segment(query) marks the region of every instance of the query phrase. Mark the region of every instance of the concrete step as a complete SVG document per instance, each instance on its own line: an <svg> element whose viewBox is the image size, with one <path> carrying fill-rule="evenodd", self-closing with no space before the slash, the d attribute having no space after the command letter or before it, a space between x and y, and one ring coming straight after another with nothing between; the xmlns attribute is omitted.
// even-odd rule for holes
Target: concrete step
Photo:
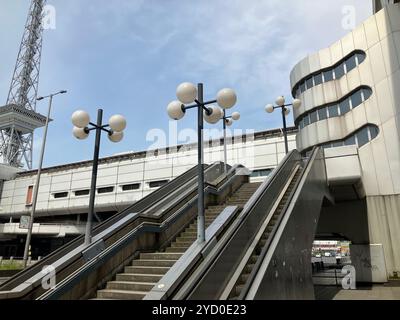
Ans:
<svg viewBox="0 0 400 320"><path fill-rule="evenodd" d="M149 291L154 287L156 283L146 282L137 282L117 281L110 281L107 283L107 287L106 289L114 290L127 291L141 291L146 292L144 291Z"/></svg>
<svg viewBox="0 0 400 320"><path fill-rule="evenodd" d="M127 273L123 273L121 274L117 274L116 277L116 281L122 281L141 282L146 282L157 283L163 276L161 273L160 275L154 274L135 274Z"/></svg>
<svg viewBox="0 0 400 320"><path fill-rule="evenodd" d="M177 253L172 253L159 252L155 253L141 253L140 255L140 259L149 260L178 260L181 256L181 254Z"/></svg>
<svg viewBox="0 0 400 320"><path fill-rule="evenodd" d="M124 270L125 273L136 274L153 274L158 275L163 274L163 275L171 268L169 267L168 267L148 266L126 266Z"/></svg>
<svg viewBox="0 0 400 320"><path fill-rule="evenodd" d="M182 254L187 251L188 247L171 247L173 246L166 248L166 252L171 253L182 253Z"/></svg>
<svg viewBox="0 0 400 320"><path fill-rule="evenodd" d="M143 299L147 292L135 291L115 290L106 289L102 290L97 291L97 298L102 299L109 299L128 300L139 300Z"/></svg>
<svg viewBox="0 0 400 320"><path fill-rule="evenodd" d="M138 260L133 260L131 264L133 266L146 266L165 267L170 267L175 264L176 260L157 260L151 259L147 260L143 259L136 259Z"/></svg>
<svg viewBox="0 0 400 320"><path fill-rule="evenodd" d="M192 243L198 238L196 237L177 237L175 240L176 242L181 243Z"/></svg>
<svg viewBox="0 0 400 320"><path fill-rule="evenodd" d="M190 247L192 243L193 242L175 242L171 243L171 248L184 248L186 249Z"/></svg>

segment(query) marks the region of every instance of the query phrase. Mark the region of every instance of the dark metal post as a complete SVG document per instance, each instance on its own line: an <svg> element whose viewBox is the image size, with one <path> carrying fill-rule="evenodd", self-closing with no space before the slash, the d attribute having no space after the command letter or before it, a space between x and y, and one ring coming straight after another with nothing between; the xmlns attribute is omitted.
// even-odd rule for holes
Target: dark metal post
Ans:
<svg viewBox="0 0 400 320"><path fill-rule="evenodd" d="M227 150L226 133L226 111L227 110L223 109L223 130L224 138L223 136L224 142L224 171L226 175L227 173L227 165L228 167L227 160Z"/></svg>
<svg viewBox="0 0 400 320"><path fill-rule="evenodd" d="M46 142L49 122L50 118L53 98L53 95L50 95L49 100L48 110L42 144L40 157L38 170L36 180L34 187L32 207L29 222L27 236L25 244L23 260L23 265L26 269L28 260L29 252L33 228L34 218L36 210L38 194L40 181L45 149Z"/></svg>
<svg viewBox="0 0 400 320"><path fill-rule="evenodd" d="M288 151L288 143L287 134L286 117L285 112L286 108L284 105L282 108L283 130L285 145L285 152L287 155Z"/></svg>
<svg viewBox="0 0 400 320"><path fill-rule="evenodd" d="M97 176L98 164L100 144L101 136L101 132L103 111L104 110L100 109L98 110L97 121L96 133L95 144L93 162L92 174L89 205L89 210L87 220L85 236L85 245L89 245L91 242L92 222L94 213L95 199L96 190Z"/></svg>
<svg viewBox="0 0 400 320"><path fill-rule="evenodd" d="M198 223L197 228L198 238L199 242L205 242L205 223L204 200L204 181L203 158L203 106L199 104L198 109L198 217L197 221ZM198 87L198 102L202 105L204 101L203 92L203 84L199 82Z"/></svg>

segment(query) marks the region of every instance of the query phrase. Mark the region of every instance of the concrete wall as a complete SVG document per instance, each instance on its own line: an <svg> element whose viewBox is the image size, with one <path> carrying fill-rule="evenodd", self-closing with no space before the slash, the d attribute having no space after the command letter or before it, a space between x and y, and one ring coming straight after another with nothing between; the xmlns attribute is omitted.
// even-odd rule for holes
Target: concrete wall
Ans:
<svg viewBox="0 0 400 320"><path fill-rule="evenodd" d="M338 204L322 213L320 229L328 231L343 230L358 241L364 240L376 244L382 244L386 262L387 272L390 275L400 270L400 240L397 236L400 220L400 211L397 204L400 193L400 36L400 3L388 5L363 23L346 36L329 47L307 57L298 63L291 72L291 81L293 92L303 103L302 107L295 111L295 123L303 125L296 138L298 149L305 151L315 145L328 145L335 147L334 143L340 140L345 141L367 126L371 128L368 134L368 142L361 143L357 136L358 155L361 167L361 179L368 205L363 208L354 208L355 203L347 202ZM337 116L324 119L318 116L317 121L306 125L301 120L314 111L340 102L360 88L367 88L373 92L368 98L354 108ZM322 71L330 70L355 53L359 53L365 56L356 67L349 67L349 71L337 79L319 83L315 77L313 85L299 91L297 87L312 74L313 77ZM342 183L346 184L346 177L341 175ZM377 127L376 135L371 135ZM324 222L330 212L330 218Z"/></svg>

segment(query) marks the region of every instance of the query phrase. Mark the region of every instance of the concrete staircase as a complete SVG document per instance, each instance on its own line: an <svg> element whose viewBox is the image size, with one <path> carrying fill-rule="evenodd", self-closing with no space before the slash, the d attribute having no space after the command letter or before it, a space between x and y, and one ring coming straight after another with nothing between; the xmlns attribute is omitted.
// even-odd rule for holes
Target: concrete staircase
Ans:
<svg viewBox="0 0 400 320"><path fill-rule="evenodd" d="M130 266L125 267L124 273L117 274L115 280L107 283L106 288L97 292L97 299L141 300L167 272L197 238L197 219L195 219L163 252L145 253L141 253L139 259L133 260ZM209 206L205 212L206 226L207 228L227 205L237 205L242 209L244 205L254 193L261 183L245 183L226 201L224 205Z"/></svg>

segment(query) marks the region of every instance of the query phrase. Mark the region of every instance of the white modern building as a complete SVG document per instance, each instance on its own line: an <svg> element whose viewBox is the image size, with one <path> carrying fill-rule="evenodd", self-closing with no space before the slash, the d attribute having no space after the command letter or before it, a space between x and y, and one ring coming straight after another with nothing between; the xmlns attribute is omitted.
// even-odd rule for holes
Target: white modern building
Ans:
<svg viewBox="0 0 400 320"><path fill-rule="evenodd" d="M99 164L95 210L95 218L98 222L104 220L155 190L162 185L185 172L197 164L197 144L187 144L164 149L125 153L101 159ZM91 160L42 169L41 177L33 231L34 241L43 241L40 247L49 246L48 250L52 250L52 243L56 246L83 232L88 210L92 164ZM27 230L20 227L20 217L29 214L31 209L33 188L35 182L37 171L19 171L3 166L0 196L0 256L18 255L19 245L25 238ZM227 137L227 147L228 163L232 165L240 163L252 170L252 181L262 181L277 166L285 154L283 134L280 129ZM204 160L207 164L223 160L223 139L205 142ZM297 130L293 127L288 129L289 150L295 149L295 135Z"/></svg>
<svg viewBox="0 0 400 320"><path fill-rule="evenodd" d="M296 137L297 147L300 151L308 152L313 146L319 145L324 147L330 186L337 204L322 211L318 229L319 233L339 234L349 239L361 248L354 247L353 253L358 252L360 261L368 261L365 267L373 270L385 264L388 277L400 274L400 77L400 5L399 1L374 1L374 7L377 12L345 37L328 47L305 58L294 67L291 73L291 85L293 96L302 100L302 107L295 111L295 124L300 128Z"/></svg>

